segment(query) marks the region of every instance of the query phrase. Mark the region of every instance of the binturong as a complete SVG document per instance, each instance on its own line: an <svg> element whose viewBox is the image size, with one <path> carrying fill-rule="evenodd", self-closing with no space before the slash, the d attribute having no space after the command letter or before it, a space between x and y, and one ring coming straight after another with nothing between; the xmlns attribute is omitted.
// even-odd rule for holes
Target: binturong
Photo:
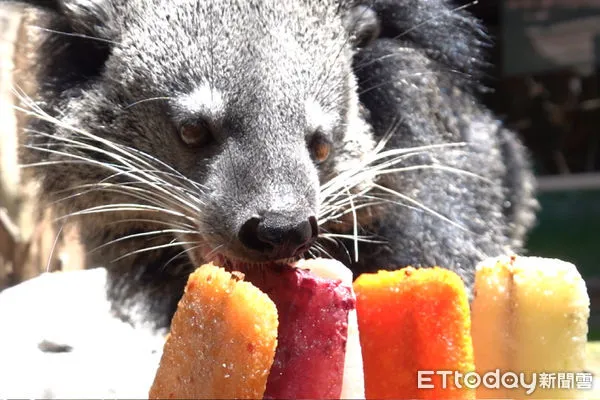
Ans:
<svg viewBox="0 0 600 400"><path fill-rule="evenodd" d="M115 312L134 324L144 322L167 328L189 272L204 262L215 261L232 269L259 268L300 258L321 256L339 259L357 273L382 269L440 266L456 271L471 287L476 263L486 257L522 250L524 238L535 218L534 184L527 153L515 135L477 100L488 37L466 7L443 0L181 0L60 0L21 2L25 10L16 53L16 97L21 116L22 164L40 182L40 197L60 207L58 223L73 222L80 224L88 268L103 267L109 269L109 292Z"/></svg>

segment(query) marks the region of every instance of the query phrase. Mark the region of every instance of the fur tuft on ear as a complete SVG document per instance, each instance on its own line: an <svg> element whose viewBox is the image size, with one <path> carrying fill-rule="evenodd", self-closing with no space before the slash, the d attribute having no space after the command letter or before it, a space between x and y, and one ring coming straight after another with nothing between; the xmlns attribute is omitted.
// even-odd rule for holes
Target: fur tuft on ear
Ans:
<svg viewBox="0 0 600 400"><path fill-rule="evenodd" d="M23 1L11 0L8 3L18 4L54 12L67 20L70 26L74 32L85 34L109 41L113 39L114 36L109 28L111 19L111 12L112 8L109 0L27 0Z"/></svg>
<svg viewBox="0 0 600 400"><path fill-rule="evenodd" d="M45 1L11 1L10 3L23 6L20 34L22 38L17 38L17 46L23 50L17 61L20 79L34 81L42 76L44 81L36 85L36 90L45 92L45 96L58 96L69 90L76 90L82 83L96 78L103 71L105 63L110 55L114 42L118 40L113 17L115 13L113 0L67 0Z"/></svg>
<svg viewBox="0 0 600 400"><path fill-rule="evenodd" d="M114 39L113 35L109 28L111 19L111 7L110 0L61 0L61 9L63 13L72 23L74 30L89 33L99 38L110 40Z"/></svg>
<svg viewBox="0 0 600 400"><path fill-rule="evenodd" d="M22 0L24 1L16 0L0 0L0 4L14 4L31 7L39 8L47 10L59 12L60 8L60 0Z"/></svg>

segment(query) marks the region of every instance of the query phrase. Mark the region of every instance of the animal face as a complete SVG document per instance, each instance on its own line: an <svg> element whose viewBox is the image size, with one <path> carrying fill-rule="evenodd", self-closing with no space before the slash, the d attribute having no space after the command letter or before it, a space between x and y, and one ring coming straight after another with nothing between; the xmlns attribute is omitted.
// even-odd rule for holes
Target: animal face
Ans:
<svg viewBox="0 0 600 400"><path fill-rule="evenodd" d="M256 262L293 258L307 251L318 234L321 210L320 186L360 160L373 146L370 129L361 116L352 59L356 46L369 40L378 22L369 8L330 1L294 0L282 8L277 1L187 1L181 2L100 0L59 2L45 50L54 60L44 67L49 82L56 75L53 95L60 98L49 112L57 118L40 118L47 134L33 138L33 147L42 151L47 161L67 161L47 165L45 181L49 192L78 190L78 195L62 201L69 212L84 210L87 217L102 217L101 225L128 218L124 213L138 212L136 219L151 219L176 226L173 231L188 248L197 262L219 253L229 259ZM84 166L68 164L72 160L88 161Z"/></svg>

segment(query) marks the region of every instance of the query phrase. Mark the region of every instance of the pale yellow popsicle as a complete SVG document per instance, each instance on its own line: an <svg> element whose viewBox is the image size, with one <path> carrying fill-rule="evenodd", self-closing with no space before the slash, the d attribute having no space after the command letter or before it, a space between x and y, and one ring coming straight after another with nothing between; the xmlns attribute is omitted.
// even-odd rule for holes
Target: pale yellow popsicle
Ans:
<svg viewBox="0 0 600 400"><path fill-rule="evenodd" d="M504 372L524 373L525 384L531 385L534 371L536 374L536 389L529 396L522 385L517 389L490 389L482 385L477 392L477 398L526 398L569 399L584 398L589 392L577 390L576 374L585 371L585 347L587 339L589 312L589 298L584 281L574 265L560 260L531 257L507 256L484 260L477 268L474 299L472 305L472 332L476 367L480 375L499 369L501 377Z"/></svg>

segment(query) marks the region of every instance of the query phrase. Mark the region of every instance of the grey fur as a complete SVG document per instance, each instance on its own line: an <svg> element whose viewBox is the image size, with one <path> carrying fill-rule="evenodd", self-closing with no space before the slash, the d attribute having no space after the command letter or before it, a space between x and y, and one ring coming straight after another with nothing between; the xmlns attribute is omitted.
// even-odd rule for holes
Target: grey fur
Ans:
<svg viewBox="0 0 600 400"><path fill-rule="evenodd" d="M191 224L196 233L179 233L152 241L152 245L168 244L172 238L219 253L259 263L262 256L241 246L235 235L244 221L263 210L275 210L287 221L320 214L329 199L320 198L319 186L353 169L350 188L338 181L339 198L368 189L378 203L322 225L323 230L352 235L355 216L359 234L385 241L385 245L360 242L357 263L353 240L319 241L321 251L339 258L357 273L382 268L439 265L456 270L471 287L475 263L485 257L522 249L524 237L534 220L533 179L526 152L513 133L508 131L476 100L477 81L485 38L475 18L442 0L380 0L360 2L326 0L252 1L230 0L169 2L156 0L67 0L39 2L46 12L31 12L30 23L81 36L41 32L34 73L24 70L21 79L36 82L35 105L22 103L27 108L37 108L27 127L44 135L29 134L24 141L37 148L23 153L24 162L56 161L70 158L47 150L60 150L105 165L51 164L38 169L43 192L50 201L74 192L81 194L60 202L65 214L110 203L131 202L131 197L112 192L84 191L78 185L96 184L114 173L105 166L115 164L114 147L73 130L80 130L150 155L183 175L177 178L173 199L165 202L156 186L139 184L157 196L153 200L182 215L140 211L84 215L84 240L89 250L124 236L163 228L162 222L180 227ZM148 237L119 241L89 255L88 266L110 266L111 292L116 310L131 318L131 308L158 326L167 326L190 268L202 262L206 252L190 249L191 260L181 257L165 266L183 248L170 247L109 261L148 246ZM307 144L313 136L305 109L306 99L314 99L337 123L318 133L333 144L332 154L322 165L313 161ZM444 144L396 160L393 168L421 166L376 177L365 174L378 164L357 169L383 139L388 141L380 151ZM214 139L198 149L186 146L177 136L178 125L197 121L200 116L208 120ZM222 107L212 114L210 101L204 116L192 111L197 88L209 87L222 98ZM156 219L156 224L145 222L113 223L124 218ZM122 172L111 180L124 185L133 178ZM74 139L97 147L72 147ZM153 160L151 164L173 174L166 166ZM42 111L59 119L38 118ZM356 203L370 200L363 195Z"/></svg>

